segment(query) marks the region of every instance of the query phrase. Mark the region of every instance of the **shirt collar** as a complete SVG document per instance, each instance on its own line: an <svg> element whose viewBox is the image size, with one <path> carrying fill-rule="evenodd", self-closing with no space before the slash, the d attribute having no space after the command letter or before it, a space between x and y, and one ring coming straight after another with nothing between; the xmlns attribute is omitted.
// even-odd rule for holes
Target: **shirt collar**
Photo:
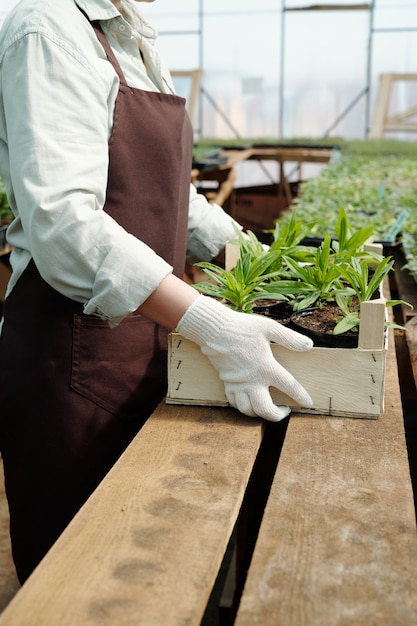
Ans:
<svg viewBox="0 0 417 626"><path fill-rule="evenodd" d="M111 0L75 0L76 5L87 15L90 21L106 21L116 19L125 20ZM152 40L156 39L157 32L146 20L140 13L136 12L138 16L138 22L136 26L139 26L139 34L142 36Z"/></svg>
<svg viewBox="0 0 417 626"><path fill-rule="evenodd" d="M109 0L94 0L92 3L91 0L75 0L76 5L87 15L90 21L105 20L109 20L121 15L113 3Z"/></svg>

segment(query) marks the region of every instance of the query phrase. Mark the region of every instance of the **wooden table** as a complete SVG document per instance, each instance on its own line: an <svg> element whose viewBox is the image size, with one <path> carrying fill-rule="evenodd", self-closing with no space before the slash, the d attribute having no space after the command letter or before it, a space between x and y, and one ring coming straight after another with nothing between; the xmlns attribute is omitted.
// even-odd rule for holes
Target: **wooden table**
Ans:
<svg viewBox="0 0 417 626"><path fill-rule="evenodd" d="M192 177L194 182L203 181L214 181L218 183L218 188L208 194L210 200L222 206L233 191L236 179L235 168L238 164L247 161L276 161L279 167L278 180L278 194L283 195L290 204L293 198L284 167L284 163L296 163L299 171L299 178L301 178L301 164L306 162L313 163L329 163L333 150L328 148L285 146L271 147L235 149L225 149L219 155L228 158L226 162L210 169L204 169L200 171L195 170Z"/></svg>
<svg viewBox="0 0 417 626"><path fill-rule="evenodd" d="M287 626L333 626L339 624L391 626L417 625L417 590L415 582L417 567L417 543L412 489L410 483L397 372L393 358L394 344L392 336L387 371L385 412L377 421L297 418L291 420L263 520L235 626L274 626L280 624Z"/></svg>
<svg viewBox="0 0 417 626"><path fill-rule="evenodd" d="M243 157L245 160L264 161L273 161L277 162L279 167L278 188L279 193L285 196L288 202L291 203L293 198L288 180L284 168L285 163L296 163L298 167L298 177L301 181L301 164L306 162L313 163L328 163L333 153L333 148L314 148L290 146L281 146L279 147L272 147L252 148L243 151ZM239 155L234 151L223 151L222 154L229 157L231 164L239 160Z"/></svg>
<svg viewBox="0 0 417 626"><path fill-rule="evenodd" d="M414 505L405 443L394 341L391 333L387 367L386 410L378 420L369 420L292 415L286 434L284 424L269 424L242 416L234 409L172 406L161 405L36 570L0 616L0 626L98 625L177 626L200 624L234 528L238 527L237 602L240 595L253 546L257 539L235 626L278 626L332 626L339 624L402 626L417 624L417 541Z"/></svg>
<svg viewBox="0 0 417 626"><path fill-rule="evenodd" d="M166 406L162 404L51 550L42 563L0 616L0 624L10 626L27 624L46 625L123 625L170 626L200 623L241 507L251 473L262 441L263 425L260 421L243 417L236 411Z"/></svg>

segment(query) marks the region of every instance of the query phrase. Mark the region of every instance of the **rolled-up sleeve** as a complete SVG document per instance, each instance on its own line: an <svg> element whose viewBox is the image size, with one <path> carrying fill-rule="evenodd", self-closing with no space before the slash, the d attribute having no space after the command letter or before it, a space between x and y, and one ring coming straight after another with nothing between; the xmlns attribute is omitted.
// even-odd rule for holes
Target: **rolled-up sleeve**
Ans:
<svg viewBox="0 0 417 626"><path fill-rule="evenodd" d="M68 44L48 36L33 32L20 39L5 54L1 71L3 84L8 86L2 93L4 112L3 129L8 135L9 154L1 161L7 161L8 171L5 176L8 181L11 205L19 218L10 230L10 241L16 248L16 262L25 263L32 256L42 276L52 287L66 296L83 304L86 313L99 315L114 324L136 309L155 289L172 268L146 245L128 233L103 210L107 183L109 128L119 81L109 63L97 53L97 66L92 66Z"/></svg>
<svg viewBox="0 0 417 626"><path fill-rule="evenodd" d="M241 228L237 222L218 205L209 203L203 195L198 193L194 185L191 184L190 193L189 230L187 257L187 262L192 263L199 261L209 261L220 253L229 239L233 238L236 234L234 225L239 229Z"/></svg>

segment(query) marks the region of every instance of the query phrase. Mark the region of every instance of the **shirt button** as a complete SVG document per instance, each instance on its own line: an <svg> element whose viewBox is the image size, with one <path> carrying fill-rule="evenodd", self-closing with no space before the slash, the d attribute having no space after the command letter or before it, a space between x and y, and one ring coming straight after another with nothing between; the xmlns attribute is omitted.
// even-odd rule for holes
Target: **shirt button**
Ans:
<svg viewBox="0 0 417 626"><path fill-rule="evenodd" d="M120 26L119 24L119 29L122 33L123 32L126 30L126 26L122 24Z"/></svg>

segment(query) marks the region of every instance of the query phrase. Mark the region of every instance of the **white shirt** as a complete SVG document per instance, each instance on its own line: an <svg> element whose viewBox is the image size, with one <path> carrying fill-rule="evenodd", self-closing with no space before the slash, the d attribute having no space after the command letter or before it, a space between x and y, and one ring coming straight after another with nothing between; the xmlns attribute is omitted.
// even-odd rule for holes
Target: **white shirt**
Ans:
<svg viewBox="0 0 417 626"><path fill-rule="evenodd" d="M13 272L7 294L11 291L32 257L42 277L54 288L66 296L84 304L84 313L99 315L113 325L138 308L173 268L146 245L128 233L103 211L108 173L108 141L112 130L114 105L118 90L118 78L92 28L79 9L83 10L91 20L99 20L124 72L128 84L137 88L173 94L174 90L168 71L154 45L156 31L139 15L134 30L109 0L22 0L6 19L0 34L0 173L5 183L9 201L16 218L8 229L8 241L13 247L11 262ZM220 207L211 204L191 185L187 252L189 261L208 260L219 253L228 239L234 236L233 221Z"/></svg>

